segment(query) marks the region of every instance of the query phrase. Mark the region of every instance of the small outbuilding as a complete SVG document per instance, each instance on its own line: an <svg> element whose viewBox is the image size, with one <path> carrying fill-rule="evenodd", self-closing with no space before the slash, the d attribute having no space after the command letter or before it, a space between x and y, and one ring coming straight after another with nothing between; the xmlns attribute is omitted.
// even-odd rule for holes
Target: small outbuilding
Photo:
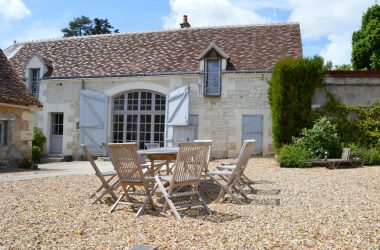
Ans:
<svg viewBox="0 0 380 250"><path fill-rule="evenodd" d="M26 87L23 82L14 70L1 49L0 50L0 166L9 166L30 165L32 157L32 147L33 127L37 111L42 105L32 94Z"/></svg>

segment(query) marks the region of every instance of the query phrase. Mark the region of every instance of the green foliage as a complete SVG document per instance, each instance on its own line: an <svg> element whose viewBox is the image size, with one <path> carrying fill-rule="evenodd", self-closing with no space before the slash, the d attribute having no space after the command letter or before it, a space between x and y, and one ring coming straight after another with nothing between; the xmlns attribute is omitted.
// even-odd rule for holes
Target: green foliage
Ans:
<svg viewBox="0 0 380 250"><path fill-rule="evenodd" d="M114 28L114 27L110 25L107 18L105 19L94 18L93 22L94 24L94 26L91 30L91 34L95 35L98 34L108 34L112 33L113 28L114 29L114 33L119 33L119 30Z"/></svg>
<svg viewBox="0 0 380 250"><path fill-rule="evenodd" d="M341 65L336 65L334 66L334 70L339 70L348 71L352 70L352 68L351 64L343 64Z"/></svg>
<svg viewBox="0 0 380 250"><path fill-rule="evenodd" d="M351 153L353 157L357 157L361 158L364 162L364 165L379 165L380 163L380 149L376 148L367 148L359 146L355 144L350 144L349 147L351 149Z"/></svg>
<svg viewBox="0 0 380 250"><path fill-rule="evenodd" d="M108 19L103 19L95 18L92 20L88 17L84 16L80 16L82 17L74 18L74 20L69 22L69 27L65 28L61 30L64 34L64 37L80 36L91 35L102 34L117 33L120 31L117 29L113 29L115 28L109 24Z"/></svg>
<svg viewBox="0 0 380 250"><path fill-rule="evenodd" d="M342 152L342 146L339 140L338 136L336 132L336 127L329 121L325 118L321 118L316 121L311 129L306 129L306 128L302 130L301 137L293 139L295 144L309 151L313 158L326 155L331 158L340 157Z"/></svg>
<svg viewBox="0 0 380 250"><path fill-rule="evenodd" d="M46 138L43 134L41 130L38 128L34 127L33 130L32 150L32 161L35 163L39 163L43 150L43 146L46 142Z"/></svg>
<svg viewBox="0 0 380 250"><path fill-rule="evenodd" d="M352 65L354 70L361 69L374 69L372 70L380 69L380 6L376 4L368 9L366 13L363 14L361 28L353 33L352 40Z"/></svg>
<svg viewBox="0 0 380 250"><path fill-rule="evenodd" d="M328 60L324 66L324 68L326 71L337 70L342 70L347 71L352 70L352 68L351 64L347 64L337 65L334 66L332 62L333 61Z"/></svg>
<svg viewBox="0 0 380 250"><path fill-rule="evenodd" d="M380 103L376 103L369 107L365 107L349 105L345 105L341 103L333 96L329 93L329 100L321 107L315 110L315 117L326 117L336 125L338 136L345 145L352 143L358 144L363 147L371 148L380 146Z"/></svg>
<svg viewBox="0 0 380 250"><path fill-rule="evenodd" d="M284 145L280 150L277 156L277 160L280 164L281 166L286 167L297 167L302 168L309 167L312 165L308 162L312 157L312 156L308 150L301 146L292 144L293 145Z"/></svg>
<svg viewBox="0 0 380 250"><path fill-rule="evenodd" d="M321 86L325 71L323 65L323 59L320 57L315 57L311 59L307 58L285 58L277 62L274 68L271 79L269 82L269 90L268 94L272 117L272 126L274 148L278 151L283 144L289 144L293 136L298 136L303 128L311 126L312 122L311 107L313 97L316 87Z"/></svg>

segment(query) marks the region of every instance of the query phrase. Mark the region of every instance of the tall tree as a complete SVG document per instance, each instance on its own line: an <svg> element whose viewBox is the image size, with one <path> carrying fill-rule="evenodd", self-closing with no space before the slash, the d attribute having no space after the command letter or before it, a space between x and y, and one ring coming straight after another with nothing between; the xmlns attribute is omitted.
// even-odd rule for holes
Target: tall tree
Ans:
<svg viewBox="0 0 380 250"><path fill-rule="evenodd" d="M82 17L74 18L74 20L69 22L69 27L62 29L63 34L64 32L64 37L81 36L87 35L91 34L92 26L92 20L89 18L85 16L80 16Z"/></svg>
<svg viewBox="0 0 380 250"><path fill-rule="evenodd" d="M323 59L320 57L313 58L285 58L278 61L275 65L272 73L272 77L269 83L269 88L268 95L272 118L272 134L274 146L276 150L280 149L282 145L292 143L292 136L298 136L302 129L312 126L312 110L311 105L316 88L322 85L325 70L323 66Z"/></svg>
<svg viewBox="0 0 380 250"><path fill-rule="evenodd" d="M367 12L363 14L361 28L353 33L352 40L352 66L354 70L361 69L380 69L380 6L376 4L368 9Z"/></svg>
<svg viewBox="0 0 380 250"><path fill-rule="evenodd" d="M77 18L76 19L75 17L73 21L69 22L69 27L62 29L63 34L64 32L64 37L81 36L89 35L106 34L112 33L113 32L118 34L119 30L114 28L108 21L108 19L93 18L95 19L91 20L89 17L83 16Z"/></svg>

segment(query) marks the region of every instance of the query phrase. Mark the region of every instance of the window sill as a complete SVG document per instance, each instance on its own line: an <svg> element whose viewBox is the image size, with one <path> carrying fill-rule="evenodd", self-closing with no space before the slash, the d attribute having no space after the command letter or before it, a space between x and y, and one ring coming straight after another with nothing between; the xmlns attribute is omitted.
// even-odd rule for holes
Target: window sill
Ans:
<svg viewBox="0 0 380 250"><path fill-rule="evenodd" d="M221 97L221 94L203 94L204 97Z"/></svg>

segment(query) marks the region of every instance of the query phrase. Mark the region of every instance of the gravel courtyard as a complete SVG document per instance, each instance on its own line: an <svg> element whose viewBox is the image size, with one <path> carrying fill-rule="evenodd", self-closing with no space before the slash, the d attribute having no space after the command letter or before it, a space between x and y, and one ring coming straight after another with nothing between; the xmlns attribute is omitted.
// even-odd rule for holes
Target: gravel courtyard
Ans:
<svg viewBox="0 0 380 250"><path fill-rule="evenodd" d="M136 244L152 246L162 249L302 249L308 248L325 249L380 249L380 166L348 169L329 170L325 168L301 169L288 169L280 168L273 158L252 158L247 169L247 175L256 182L257 193L250 194L251 204L243 206L228 202L221 204L212 202L220 189L209 181L203 181L200 188L204 197L208 202L213 214L208 217L201 208L182 212L183 221L176 221L173 214L147 211L138 220L128 206L121 206L113 213L108 213L110 203L92 205L89 196L98 186L99 180L93 175L66 175L19 181L0 183L0 249L52 249L56 248L83 249L129 249ZM0 173L1 178L9 176L22 175L22 173ZM213 161L210 168L215 167L218 162Z"/></svg>

